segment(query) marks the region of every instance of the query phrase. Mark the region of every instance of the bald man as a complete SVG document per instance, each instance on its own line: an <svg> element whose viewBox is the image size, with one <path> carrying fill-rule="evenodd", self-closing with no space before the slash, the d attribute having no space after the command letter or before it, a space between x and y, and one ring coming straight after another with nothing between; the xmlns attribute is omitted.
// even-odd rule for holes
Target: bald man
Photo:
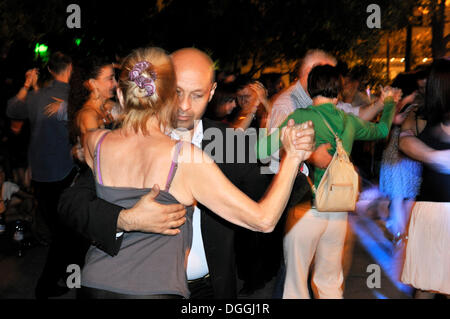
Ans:
<svg viewBox="0 0 450 319"><path fill-rule="evenodd" d="M259 173L259 168L256 163L237 163L237 152L235 148L233 163L225 163L227 151L225 147L227 136L224 124L202 118L208 103L212 98L217 85L215 81L213 62L205 53L193 48L187 48L176 51L172 55L177 81L177 93L179 97L179 107L177 115L178 128L171 133L172 138L186 140L205 150L212 148L206 148L211 141L211 134L203 134L207 131L214 133L220 132L224 138L223 142L222 159L216 163L229 180L255 201L262 196L268 184L267 178ZM70 188L65 191L59 205L60 216L69 225L91 240L100 249L113 256L118 253L121 243L120 230L152 232L170 235L184 222L183 211L177 206L166 207L158 204L152 200L156 195L155 191L144 197L132 208L127 210L104 201L96 197L94 181L91 171L88 171ZM195 209L193 220L193 243L188 259L187 271L191 298L237 298L233 226L210 211L206 207L200 206ZM216 153L212 158L218 159ZM245 149L254 150L251 146ZM244 134L242 131L235 134Z"/></svg>
<svg viewBox="0 0 450 319"><path fill-rule="evenodd" d="M312 68L318 65L324 65L328 64L336 67L337 62L335 58L329 54L321 50L309 50L302 59L298 74L298 81L297 81L289 87L275 99L270 116L268 125L269 129L276 128L293 112L298 108L305 108L312 104L312 100L308 94L307 84L308 76Z"/></svg>

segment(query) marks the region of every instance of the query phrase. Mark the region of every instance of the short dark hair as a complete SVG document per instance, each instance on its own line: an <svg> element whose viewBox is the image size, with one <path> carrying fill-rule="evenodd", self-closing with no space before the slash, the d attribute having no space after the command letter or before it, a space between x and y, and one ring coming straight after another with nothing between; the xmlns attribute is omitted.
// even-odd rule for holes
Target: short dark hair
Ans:
<svg viewBox="0 0 450 319"><path fill-rule="evenodd" d="M402 72L397 75L393 81L391 85L393 87L398 88L402 90L402 96L405 97L411 94L418 89L417 78L415 74L415 73Z"/></svg>
<svg viewBox="0 0 450 319"><path fill-rule="evenodd" d="M59 51L54 53L53 53L50 58L48 63L48 67L51 72L55 74L59 74L65 70L71 63L72 65L72 58L68 56Z"/></svg>
<svg viewBox="0 0 450 319"><path fill-rule="evenodd" d="M347 76L352 81L357 81L361 83L366 82L369 74L369 70L367 66L363 65L356 65L349 70Z"/></svg>
<svg viewBox="0 0 450 319"><path fill-rule="evenodd" d="M221 105L232 100L236 98L236 92L238 88L237 87L235 83L231 82L232 83L219 83L212 99L209 106L208 107L212 106L212 107Z"/></svg>
<svg viewBox="0 0 450 319"><path fill-rule="evenodd" d="M337 98L340 91L341 86L340 81L340 76L339 72L337 68L330 65L320 65L313 68L309 74L308 79L308 92L311 98L319 96L330 98Z"/></svg>

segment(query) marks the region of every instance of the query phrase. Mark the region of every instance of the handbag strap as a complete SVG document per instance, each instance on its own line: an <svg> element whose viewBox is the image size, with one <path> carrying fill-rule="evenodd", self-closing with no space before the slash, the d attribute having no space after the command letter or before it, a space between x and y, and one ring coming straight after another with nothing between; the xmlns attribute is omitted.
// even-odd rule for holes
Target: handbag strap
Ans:
<svg viewBox="0 0 450 319"><path fill-rule="evenodd" d="M321 117L325 124L331 132L335 138L336 142L337 145L336 146L338 150L340 144L341 146L342 144L341 139L337 135L331 127L330 125L323 115L317 110L313 107L312 110L316 112ZM307 177L308 183L310 184L313 194L316 194L317 189L312 181L308 175Z"/></svg>
<svg viewBox="0 0 450 319"><path fill-rule="evenodd" d="M316 107L313 107L312 110L313 110L318 114L319 114L322 119L323 120L325 124L334 136L336 140L340 140L340 139L331 127L327 120L325 118L319 111L314 108Z"/></svg>

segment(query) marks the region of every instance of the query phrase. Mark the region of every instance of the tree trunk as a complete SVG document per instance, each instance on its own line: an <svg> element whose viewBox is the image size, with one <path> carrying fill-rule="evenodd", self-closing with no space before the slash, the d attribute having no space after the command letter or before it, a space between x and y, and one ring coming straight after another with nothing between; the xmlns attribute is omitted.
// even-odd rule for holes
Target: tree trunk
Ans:
<svg viewBox="0 0 450 319"><path fill-rule="evenodd" d="M390 45L389 38L390 34L389 33L387 37L386 52L386 74L387 82L390 82Z"/></svg>
<svg viewBox="0 0 450 319"><path fill-rule="evenodd" d="M432 30L432 53L433 59L439 58L445 56L446 52L446 41L444 41L445 14L445 0L432 0L431 8L432 14L431 22Z"/></svg>
<svg viewBox="0 0 450 319"><path fill-rule="evenodd" d="M407 72L409 72L411 68L411 57L412 37L412 25L408 23L406 35L405 54L405 67L404 71Z"/></svg>

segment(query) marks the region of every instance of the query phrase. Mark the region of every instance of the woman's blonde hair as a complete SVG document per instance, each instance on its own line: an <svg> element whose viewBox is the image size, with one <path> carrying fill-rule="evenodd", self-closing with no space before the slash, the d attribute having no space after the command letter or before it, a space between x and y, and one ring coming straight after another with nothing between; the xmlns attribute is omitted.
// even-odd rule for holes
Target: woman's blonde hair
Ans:
<svg viewBox="0 0 450 319"><path fill-rule="evenodd" d="M171 59L163 49L154 47L137 49L125 58L122 64L122 69L118 84L123 94L124 102L124 110L125 116L121 127L128 128L132 128L136 133L140 131L144 134L148 133L146 124L150 117L156 116L163 128L172 127L176 127L177 96L176 91L176 81L174 69ZM151 94L144 88L139 87L137 81L130 80L130 73L139 62L148 62L148 67L139 73L143 77L154 81L154 92Z"/></svg>

